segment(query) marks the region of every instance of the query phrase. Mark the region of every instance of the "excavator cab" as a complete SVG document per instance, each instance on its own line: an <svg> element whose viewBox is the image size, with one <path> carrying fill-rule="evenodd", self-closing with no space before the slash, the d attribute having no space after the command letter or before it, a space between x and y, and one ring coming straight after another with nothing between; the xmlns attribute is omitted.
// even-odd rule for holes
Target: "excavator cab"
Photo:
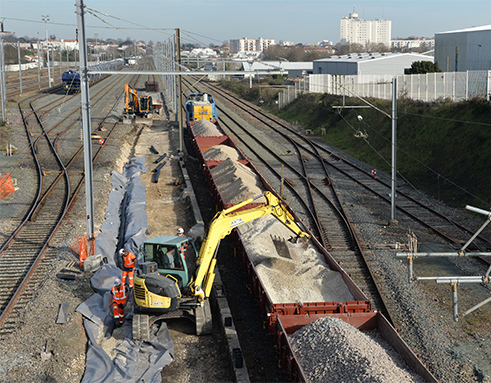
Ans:
<svg viewBox="0 0 491 383"><path fill-rule="evenodd" d="M190 274L189 267L186 261L186 254L189 253L188 256L195 259L196 253L195 247L191 238L176 236L158 236L144 242L141 251L143 263L154 262L157 264L157 270L159 274L164 276L168 275L176 279L180 290L184 288L188 285L190 278Z"/></svg>

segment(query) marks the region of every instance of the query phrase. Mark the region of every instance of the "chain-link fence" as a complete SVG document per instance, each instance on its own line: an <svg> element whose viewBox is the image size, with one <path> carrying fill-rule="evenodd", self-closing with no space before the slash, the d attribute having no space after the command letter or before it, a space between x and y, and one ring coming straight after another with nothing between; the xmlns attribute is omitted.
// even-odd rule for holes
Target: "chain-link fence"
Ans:
<svg viewBox="0 0 491 383"><path fill-rule="evenodd" d="M411 99L429 102L441 99L449 99L453 101L461 101L476 97L489 99L491 88L491 71L469 71L465 72L445 72L396 76L398 85L398 96L403 96ZM380 75L361 75L345 76L318 74L309 76L309 91L315 93L327 93L339 95L355 94L362 97L370 97L386 99L392 99L391 83L394 76Z"/></svg>
<svg viewBox="0 0 491 383"><path fill-rule="evenodd" d="M396 76L398 87L398 96L428 102L444 99L455 101L461 101L477 97L484 98L489 101L491 90L491 71L469 71L465 72L445 72ZM278 95L279 109L287 106L301 94L307 92L350 96L355 95L362 97L371 97L385 99L392 99L392 81L395 76L381 75L359 75L345 76L322 74L309 75L305 80L296 81L294 86L289 87Z"/></svg>

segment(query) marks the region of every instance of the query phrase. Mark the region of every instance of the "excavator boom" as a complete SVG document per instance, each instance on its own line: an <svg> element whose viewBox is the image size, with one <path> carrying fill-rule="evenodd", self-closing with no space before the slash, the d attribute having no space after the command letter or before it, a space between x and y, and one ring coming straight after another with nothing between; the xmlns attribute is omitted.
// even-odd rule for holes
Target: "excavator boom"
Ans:
<svg viewBox="0 0 491 383"><path fill-rule="evenodd" d="M287 209L283 202L270 192L267 191L263 194L249 199L230 208L218 213L214 218L209 228L208 233L202 245L198 256L196 272L189 285L194 295L201 300L209 297L214 279L214 271L216 264L216 252L222 239L229 235L233 229L244 224L265 216L271 214L287 227L295 234L297 238L303 238L308 241L310 235L302 230L295 222L293 217ZM237 211L240 208L263 196L266 197L267 203L247 210Z"/></svg>

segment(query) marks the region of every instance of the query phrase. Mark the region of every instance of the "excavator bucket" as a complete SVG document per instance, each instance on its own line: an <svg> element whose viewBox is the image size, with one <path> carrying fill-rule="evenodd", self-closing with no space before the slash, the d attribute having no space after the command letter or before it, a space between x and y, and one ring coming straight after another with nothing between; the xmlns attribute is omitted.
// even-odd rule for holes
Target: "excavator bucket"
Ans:
<svg viewBox="0 0 491 383"><path fill-rule="evenodd" d="M287 240L283 238L273 236L272 239L277 252L280 256L294 260L296 260L300 258L306 250L308 242L308 239L303 237L299 238L291 238Z"/></svg>

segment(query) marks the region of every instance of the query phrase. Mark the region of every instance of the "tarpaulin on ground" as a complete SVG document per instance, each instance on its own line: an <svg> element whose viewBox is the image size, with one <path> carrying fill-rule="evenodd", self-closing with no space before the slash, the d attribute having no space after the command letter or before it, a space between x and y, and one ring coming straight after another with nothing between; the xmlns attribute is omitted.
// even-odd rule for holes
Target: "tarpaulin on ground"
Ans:
<svg viewBox="0 0 491 383"><path fill-rule="evenodd" d="M135 157L125 165L122 173L112 171L112 189L109 195L106 211L105 220L101 227L101 233L97 235L96 244L96 254L100 254L107 259L110 264L120 266L120 261L118 243L136 255L138 261L140 246L147 237L148 229L146 210L146 192L145 187L141 182L141 173L146 173L145 161L145 157ZM122 237L120 241L120 234Z"/></svg>
<svg viewBox="0 0 491 383"><path fill-rule="evenodd" d="M76 309L84 316L84 326L89 339L86 357L86 368L82 382L107 382L111 383L134 382L161 382L160 370L173 360L174 348L167 326L163 323L156 334L152 334L150 342L133 341L131 331L132 311L132 297L130 292L125 313L125 320L122 327L114 328L110 298L110 291L116 277L121 277L121 273L118 250L118 243L122 243L127 250L133 252L137 257L137 265L140 258L139 249L147 236L148 228L145 208L146 202L146 191L141 182L141 173L145 173L144 158L138 156L126 164L122 173L112 172L112 189L109 195L105 218L101 231L96 240L96 254L100 254L108 261L91 277L91 285L96 293Z"/></svg>
<svg viewBox="0 0 491 383"><path fill-rule="evenodd" d="M15 189L11 178L9 173L2 175L0 173L0 200L9 196L14 193Z"/></svg>

